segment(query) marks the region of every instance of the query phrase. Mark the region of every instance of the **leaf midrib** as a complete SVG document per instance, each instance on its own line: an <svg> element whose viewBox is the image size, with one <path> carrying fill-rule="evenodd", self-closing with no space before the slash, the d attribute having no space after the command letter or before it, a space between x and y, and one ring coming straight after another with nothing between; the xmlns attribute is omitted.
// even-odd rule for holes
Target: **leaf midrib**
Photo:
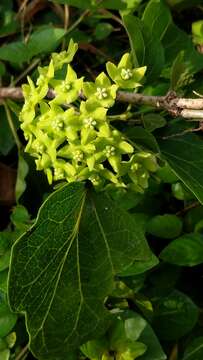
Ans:
<svg viewBox="0 0 203 360"><path fill-rule="evenodd" d="M71 236L68 239L64 244L64 247L69 239L70 239L70 243L67 250L64 255L54 275L53 280L59 268L59 273L57 279L49 305L44 317L43 318L41 325L37 330L37 331L33 337L34 339L38 334L39 333L41 329L42 330L52 305L57 289L66 259L71 248L74 240L78 233L79 228L82 214L85 202L86 196L86 192L85 192L82 197L81 201L81 205L77 220L72 232ZM79 265L79 261L77 261L78 274L79 272L80 274ZM81 303L83 299L83 295L81 290L80 292L81 298ZM77 322L79 318L79 314L78 314L76 323ZM81 309L81 305L80 308L79 312L80 314ZM77 326L75 323L74 328ZM44 302L41 302L40 307L41 305ZM80 280L80 275L79 278Z"/></svg>

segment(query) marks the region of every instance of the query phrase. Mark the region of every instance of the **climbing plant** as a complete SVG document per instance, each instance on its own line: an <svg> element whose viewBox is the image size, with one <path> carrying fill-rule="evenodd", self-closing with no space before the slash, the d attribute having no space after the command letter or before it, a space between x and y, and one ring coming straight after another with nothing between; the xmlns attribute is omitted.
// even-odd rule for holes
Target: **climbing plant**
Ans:
<svg viewBox="0 0 203 360"><path fill-rule="evenodd" d="M203 116L202 83L203 57L202 52L203 36L202 1L127 0L81 1L64 0L23 2L10 0L0 3L2 28L0 32L3 42L0 48L0 111L1 115L0 142L0 210L2 219L0 225L0 360L36 359L41 360L202 360L203 329L201 312L203 304L201 287L203 266L203 159L202 120Z"/></svg>

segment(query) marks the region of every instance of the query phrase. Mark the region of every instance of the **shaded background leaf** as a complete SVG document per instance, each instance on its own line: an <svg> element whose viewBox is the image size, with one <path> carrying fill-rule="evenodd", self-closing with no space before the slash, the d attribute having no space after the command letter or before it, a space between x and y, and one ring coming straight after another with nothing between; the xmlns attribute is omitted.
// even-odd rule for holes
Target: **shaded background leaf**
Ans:
<svg viewBox="0 0 203 360"><path fill-rule="evenodd" d="M163 155L168 162L171 167L176 174L183 182L195 195L202 204L203 202L203 145L202 141L199 137L194 134L185 134L187 135L177 136L159 141L159 144Z"/></svg>

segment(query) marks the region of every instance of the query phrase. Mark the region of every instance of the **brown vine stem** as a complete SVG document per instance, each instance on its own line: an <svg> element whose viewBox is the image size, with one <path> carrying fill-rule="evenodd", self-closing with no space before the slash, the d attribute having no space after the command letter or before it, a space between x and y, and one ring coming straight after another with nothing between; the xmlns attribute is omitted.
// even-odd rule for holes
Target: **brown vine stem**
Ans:
<svg viewBox="0 0 203 360"><path fill-rule="evenodd" d="M169 360L177 360L178 358L178 346L179 345L175 344L170 355Z"/></svg>
<svg viewBox="0 0 203 360"><path fill-rule="evenodd" d="M203 98L181 98L177 96L175 92L170 92L164 96L152 96L122 91L119 91L117 94L116 100L120 102L124 102L129 104L140 105L149 105L157 109L162 109L168 111L172 116L177 117L182 117L186 119L197 119L199 122L203 117ZM23 100L23 95L22 91L20 87L0 87L0 100L9 98L15 100ZM50 89L47 94L47 98L54 98L54 93L52 89ZM80 95L84 100L84 97L81 93Z"/></svg>
<svg viewBox="0 0 203 360"><path fill-rule="evenodd" d="M15 360L19 360L23 359L24 355L28 352L28 343L21 351L17 356Z"/></svg>
<svg viewBox="0 0 203 360"><path fill-rule="evenodd" d="M21 149L21 144L19 139L14 125L13 122L10 110L5 100L4 99L3 103L5 110L7 118L8 123L14 138L16 145L18 149L19 152Z"/></svg>
<svg viewBox="0 0 203 360"><path fill-rule="evenodd" d="M193 202L195 203L190 204L182 209L176 213L176 216L180 216L184 214L190 210L197 207L201 206L202 205L198 202Z"/></svg>

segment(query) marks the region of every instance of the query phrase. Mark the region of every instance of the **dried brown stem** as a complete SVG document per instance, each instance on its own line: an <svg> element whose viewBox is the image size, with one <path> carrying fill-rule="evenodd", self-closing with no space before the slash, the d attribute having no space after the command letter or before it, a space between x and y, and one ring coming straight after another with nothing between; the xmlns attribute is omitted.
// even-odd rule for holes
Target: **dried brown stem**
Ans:
<svg viewBox="0 0 203 360"><path fill-rule="evenodd" d="M148 105L156 108L165 110L175 117L179 116L188 119L196 119L200 120L203 119L203 98L192 99L194 98L180 98L173 92L168 93L166 96L150 96L136 93L132 93L123 91L118 91L116 99L118 101L136 105ZM9 98L15 100L23 100L23 95L22 91L20 87L0 87L0 100ZM54 93L52 89L49 89L47 96L49 98L54 98ZM82 99L84 97L81 95Z"/></svg>
<svg viewBox="0 0 203 360"><path fill-rule="evenodd" d="M21 351L16 358L16 360L21 360L28 351L28 343Z"/></svg>

